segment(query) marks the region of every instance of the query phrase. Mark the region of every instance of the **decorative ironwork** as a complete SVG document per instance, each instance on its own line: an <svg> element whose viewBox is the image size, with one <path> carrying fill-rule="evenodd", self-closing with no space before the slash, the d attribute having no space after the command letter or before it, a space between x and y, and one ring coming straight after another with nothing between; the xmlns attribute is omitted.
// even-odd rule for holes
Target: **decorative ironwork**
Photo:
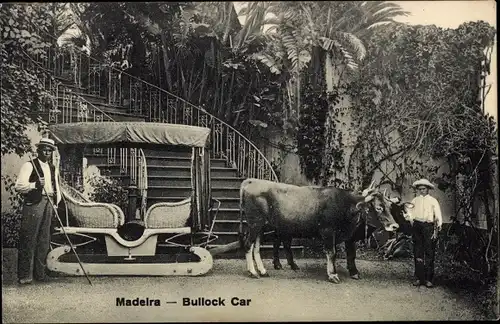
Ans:
<svg viewBox="0 0 500 324"><path fill-rule="evenodd" d="M135 148L131 148L129 149L130 159L130 173L129 171L131 181L132 183L136 183L137 185L137 149Z"/></svg>
<svg viewBox="0 0 500 324"><path fill-rule="evenodd" d="M202 128L203 127L209 127L208 124L208 115L204 115L206 114L202 115L200 118Z"/></svg>
<svg viewBox="0 0 500 324"><path fill-rule="evenodd" d="M249 170L248 170L250 178L251 177L256 177L256 160L257 152L255 149L251 149L250 154L250 161L251 161Z"/></svg>
<svg viewBox="0 0 500 324"><path fill-rule="evenodd" d="M235 154L236 150L235 143L235 133L233 132L228 132L227 134L228 144L227 153L228 161L227 161L231 167L235 165Z"/></svg>
<svg viewBox="0 0 500 324"><path fill-rule="evenodd" d="M190 107L183 107L183 120L184 124L190 124L190 123L192 120L192 108Z"/></svg>
<svg viewBox="0 0 500 324"><path fill-rule="evenodd" d="M143 118L147 121L177 123L207 127L211 129L212 148L210 157L223 157L227 163L238 168L240 175L246 177L252 176L267 177L274 181L278 180L269 162L261 151L247 138L230 125L199 107L159 87L130 75L111 62L105 64L76 49L71 52L56 45L48 49L46 54L24 60L19 64L28 65L34 61L40 66L53 73L52 77L69 81L79 86L78 91L82 93L68 95L70 89L61 82L44 82L56 99L56 106L62 104L62 113L49 112L49 119L50 123L61 122L68 122L79 120L100 122L105 121L113 121L104 112L86 101L76 108L72 106L72 96L81 97L87 94L106 98L108 103L113 103L121 105L127 108L128 112ZM62 99L58 90L62 90Z"/></svg>
<svg viewBox="0 0 500 324"><path fill-rule="evenodd" d="M108 148L107 151L107 163L111 165L116 163L116 148Z"/></svg>
<svg viewBox="0 0 500 324"><path fill-rule="evenodd" d="M257 158L257 174L258 178L264 178L264 172L265 164L263 158L259 155Z"/></svg>
<svg viewBox="0 0 500 324"><path fill-rule="evenodd" d="M49 112L49 123L57 123L58 119L58 115L57 110L51 109Z"/></svg>
<svg viewBox="0 0 500 324"><path fill-rule="evenodd" d="M175 100L168 100L167 103L167 116L170 123L176 123L177 121L177 108L175 104Z"/></svg>
<svg viewBox="0 0 500 324"><path fill-rule="evenodd" d="M79 122L86 122L88 119L88 107L87 103L80 101L78 101L78 110L77 117Z"/></svg>

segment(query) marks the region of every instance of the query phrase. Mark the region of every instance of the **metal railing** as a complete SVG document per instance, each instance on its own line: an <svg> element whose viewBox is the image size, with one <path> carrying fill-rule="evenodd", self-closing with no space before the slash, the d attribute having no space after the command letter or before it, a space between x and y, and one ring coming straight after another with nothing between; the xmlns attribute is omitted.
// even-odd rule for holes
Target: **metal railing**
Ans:
<svg viewBox="0 0 500 324"><path fill-rule="evenodd" d="M139 193L141 198L140 204L141 216L143 220L145 216L147 209L147 198L148 182L147 163L145 155L142 149L140 148L138 158L138 170L137 185Z"/></svg>
<svg viewBox="0 0 500 324"><path fill-rule="evenodd" d="M199 107L157 86L129 74L117 68L118 63L104 63L73 47L62 47L55 45L47 49L44 56L39 55L34 59L44 66L59 82L58 86L68 87L76 85L81 95L92 96L106 100L106 104L115 109L125 109L128 114L141 117L150 122L159 122L207 127L211 129L211 158L220 158L225 160L228 167L236 168L240 177L252 177L274 181L278 181L276 174L267 158L250 140L230 125Z"/></svg>

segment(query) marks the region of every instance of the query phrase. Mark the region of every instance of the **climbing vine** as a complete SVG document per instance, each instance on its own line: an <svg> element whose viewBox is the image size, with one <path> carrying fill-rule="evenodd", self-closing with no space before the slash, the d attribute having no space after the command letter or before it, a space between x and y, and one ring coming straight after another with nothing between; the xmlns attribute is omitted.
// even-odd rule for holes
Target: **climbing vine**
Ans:
<svg viewBox="0 0 500 324"><path fill-rule="evenodd" d="M309 83L305 88L299 121L297 136L297 152L300 158L301 167L307 179L311 180L317 183L319 182L322 174L323 165L326 161L323 160L330 157L324 155L327 134L326 129L326 119L330 107L338 102L338 94L335 92L331 93L315 90ZM341 154L337 152L334 154Z"/></svg>
<svg viewBox="0 0 500 324"><path fill-rule="evenodd" d="M482 204L487 224L487 238L482 238L482 268L489 273L495 253L490 249L498 226L494 211L495 206L494 183L496 176L495 160L497 147L496 126L493 118L484 113L484 102L489 90L484 78L489 74L489 66L495 33L494 28L482 21L464 23L456 29L445 29L434 26L410 26L402 24L393 24L375 29L368 42L368 60L361 66L359 76L349 84L348 92L353 100L352 115L356 131L356 145L350 157L348 170L352 179L357 173L355 168L362 168L365 175L378 171L399 191L405 181L425 177L436 183L439 189L446 191L454 198L456 208L452 219L458 222L459 217L470 225L478 215ZM436 161L442 161L442 165L436 166ZM449 170L444 172L441 166Z"/></svg>
<svg viewBox="0 0 500 324"><path fill-rule="evenodd" d="M346 153L345 148L345 131L347 128L346 118L347 114L347 108L340 105L338 105L342 96L339 94L343 93L344 87L342 86L335 89L335 100L331 101L326 120L324 137L325 135L326 143L323 150L324 158L322 169L322 185L333 185L340 188L352 188L351 184L342 176L345 166L344 157Z"/></svg>
<svg viewBox="0 0 500 324"><path fill-rule="evenodd" d="M0 34L2 38L0 46L0 55L2 75L1 82L1 155L13 153L21 155L31 150L30 142L25 132L30 124L41 123L40 113L50 101L50 95L45 90L43 82L44 73L33 64L33 58L42 57L46 54L46 49L51 45L31 28L36 25L40 30L47 30L50 25L51 19L46 6L41 4L27 4L5 4L0 7Z"/></svg>

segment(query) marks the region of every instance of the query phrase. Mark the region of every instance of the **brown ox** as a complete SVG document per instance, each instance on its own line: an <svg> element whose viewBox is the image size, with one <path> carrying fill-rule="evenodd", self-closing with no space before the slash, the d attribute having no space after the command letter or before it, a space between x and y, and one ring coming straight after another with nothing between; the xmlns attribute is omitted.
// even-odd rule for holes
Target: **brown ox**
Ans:
<svg viewBox="0 0 500 324"><path fill-rule="evenodd" d="M389 206L383 195L372 188L373 184L360 195L347 190L331 187L298 186L257 179L247 179L242 184L240 190L241 217L240 232L243 232L243 213L246 217L248 229L242 242L246 254L247 268L251 277L268 276L260 255L260 246L264 225L269 225L273 227L279 237L322 237L327 260L327 270L328 280L336 283L340 282L335 265L336 245L349 240L356 231L364 217L367 223L373 218L379 221L387 231L394 231L399 227L390 213Z"/></svg>

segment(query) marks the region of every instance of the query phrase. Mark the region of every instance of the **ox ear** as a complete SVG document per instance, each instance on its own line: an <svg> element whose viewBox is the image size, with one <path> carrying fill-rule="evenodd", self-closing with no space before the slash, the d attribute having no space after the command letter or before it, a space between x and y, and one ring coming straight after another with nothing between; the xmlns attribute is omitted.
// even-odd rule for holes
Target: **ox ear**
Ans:
<svg viewBox="0 0 500 324"><path fill-rule="evenodd" d="M365 210L363 211L367 212L369 211L368 206L367 206L365 201L360 201L362 202L358 202L355 207L357 208L355 209L362 211L360 210Z"/></svg>
<svg viewBox="0 0 500 324"><path fill-rule="evenodd" d="M369 195L365 197L364 202L367 203L373 200L374 199L374 195L373 194L369 194Z"/></svg>
<svg viewBox="0 0 500 324"><path fill-rule="evenodd" d="M400 203L400 199L397 197L393 197L395 198L390 198L388 199L391 203L395 204L399 204Z"/></svg>
<svg viewBox="0 0 500 324"><path fill-rule="evenodd" d="M414 204L407 202L405 202L404 205L405 209L413 209L415 207Z"/></svg>
<svg viewBox="0 0 500 324"><path fill-rule="evenodd" d="M364 207L366 207L366 204L373 200L375 198L373 194L370 194L366 196L363 201L357 203L356 206L356 207L358 210Z"/></svg>

